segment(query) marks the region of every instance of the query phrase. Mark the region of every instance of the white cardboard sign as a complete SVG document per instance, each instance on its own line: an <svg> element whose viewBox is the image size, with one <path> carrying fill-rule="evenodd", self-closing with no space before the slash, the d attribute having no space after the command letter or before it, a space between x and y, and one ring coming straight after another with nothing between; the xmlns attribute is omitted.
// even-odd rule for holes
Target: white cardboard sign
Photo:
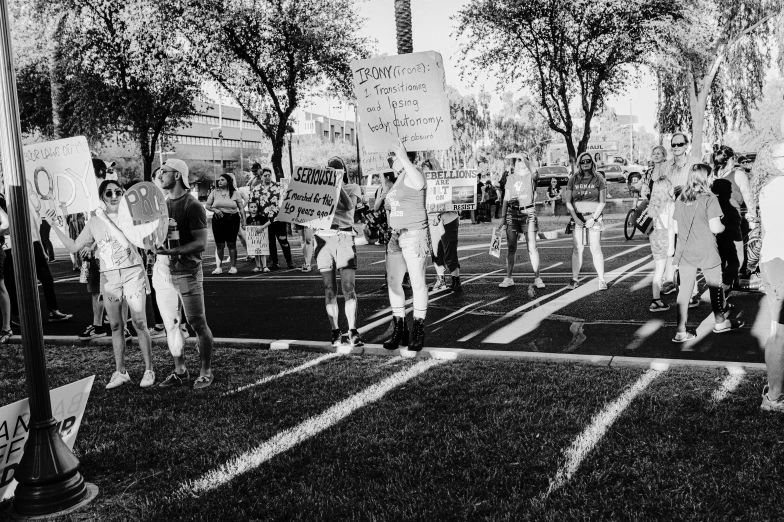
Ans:
<svg viewBox="0 0 784 522"><path fill-rule="evenodd" d="M311 167L295 167L293 175L285 192L281 192L280 210L276 220L305 226L316 229L327 229L331 227L337 205L339 192L342 185L343 171L329 168Z"/></svg>

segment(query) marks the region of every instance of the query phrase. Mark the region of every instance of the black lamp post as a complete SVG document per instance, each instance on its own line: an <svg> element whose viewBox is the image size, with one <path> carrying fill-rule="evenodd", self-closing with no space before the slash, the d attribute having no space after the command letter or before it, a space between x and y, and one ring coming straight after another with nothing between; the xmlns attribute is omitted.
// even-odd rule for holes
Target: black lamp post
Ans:
<svg viewBox="0 0 784 522"><path fill-rule="evenodd" d="M28 200L24 170L24 163L8 9L6 0L0 0L0 130L0 150L8 200L9 217L12 231L12 244L20 314L27 388L30 408L29 436L25 446L23 456L13 477L19 482L15 492L14 507L17 514L23 516L49 515L71 510L93 499L97 493L95 486L86 484L78 470L79 461L63 442L52 414L37 285L31 235Z"/></svg>

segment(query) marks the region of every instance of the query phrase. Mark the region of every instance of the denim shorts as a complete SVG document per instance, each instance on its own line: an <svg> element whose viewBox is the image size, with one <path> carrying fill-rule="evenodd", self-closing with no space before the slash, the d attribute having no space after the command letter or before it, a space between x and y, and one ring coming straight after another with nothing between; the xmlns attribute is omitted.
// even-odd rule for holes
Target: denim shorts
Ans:
<svg viewBox="0 0 784 522"><path fill-rule="evenodd" d="M431 242L429 228L414 230L406 230L402 232L392 229L390 238L387 244L387 254L392 255L401 254L405 257L427 257L431 255Z"/></svg>
<svg viewBox="0 0 784 522"><path fill-rule="evenodd" d="M143 296L149 293L149 285L145 269L140 265L136 265L128 268L123 268L101 272L100 276L101 288L105 299L114 302L122 301L123 298Z"/></svg>
<svg viewBox="0 0 784 522"><path fill-rule="evenodd" d="M326 272L336 269L340 270L345 268L355 270L357 269L356 250L355 241L352 233L341 232L334 235L330 235L322 236L318 234L315 235L315 256L319 271Z"/></svg>

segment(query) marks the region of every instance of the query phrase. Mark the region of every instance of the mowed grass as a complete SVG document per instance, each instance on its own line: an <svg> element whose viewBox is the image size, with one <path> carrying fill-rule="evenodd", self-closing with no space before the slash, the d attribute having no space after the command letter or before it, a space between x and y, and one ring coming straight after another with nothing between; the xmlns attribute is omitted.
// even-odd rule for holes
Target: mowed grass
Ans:
<svg viewBox="0 0 784 522"><path fill-rule="evenodd" d="M108 392L102 388L113 367L110 351L80 346L48 349L52 387L94 374L98 375L76 446L85 477L100 486L101 494L83 513L62 520L376 520L776 520L783 518L784 416L759 412L759 392L765 380L761 373L747 374L736 390L717 403L713 396L727 376L726 370L659 373L622 414L563 486L543 497L567 458L565 453L596 417L644 375L646 370L535 363L457 361L440 363L328 428L220 486L197 495L188 492L188 483L377 383L421 363L373 356L341 356L229 396L221 394L324 356L320 354L217 349L215 356L217 381L209 391L140 389L135 385ZM4 405L25 396L21 349L10 346L0 351L0 400ZM131 348L129 367L138 384L141 366L138 349ZM170 369L167 354L157 350L155 359L159 375ZM0 519L8 506L0 503Z"/></svg>

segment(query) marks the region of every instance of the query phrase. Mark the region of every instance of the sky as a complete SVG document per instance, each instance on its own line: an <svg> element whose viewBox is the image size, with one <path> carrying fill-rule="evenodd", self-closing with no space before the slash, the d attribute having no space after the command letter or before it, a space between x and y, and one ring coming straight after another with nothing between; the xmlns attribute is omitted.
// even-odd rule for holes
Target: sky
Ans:
<svg viewBox="0 0 784 522"><path fill-rule="evenodd" d="M491 75L481 76L474 82L469 79L461 80L459 60L460 53L458 40L452 36L456 25L451 19L469 0L411 0L414 52L435 50L440 53L444 60L447 82L455 87L463 94L478 93L484 84L485 89L492 93L495 104L491 104L491 112L500 109L499 95L495 91L497 87L496 79ZM357 2L360 15L367 20L359 31L362 36L370 37L376 41L375 49L376 53L397 54L394 14L394 0L361 0ZM644 127L649 131L653 131L657 98L655 81L650 75L643 73L643 78L638 86L631 86L625 95L611 98L609 102L617 114L628 114L631 99L633 114L639 117L639 124L635 128ZM327 104L324 100L315 104L314 112L326 114Z"/></svg>

